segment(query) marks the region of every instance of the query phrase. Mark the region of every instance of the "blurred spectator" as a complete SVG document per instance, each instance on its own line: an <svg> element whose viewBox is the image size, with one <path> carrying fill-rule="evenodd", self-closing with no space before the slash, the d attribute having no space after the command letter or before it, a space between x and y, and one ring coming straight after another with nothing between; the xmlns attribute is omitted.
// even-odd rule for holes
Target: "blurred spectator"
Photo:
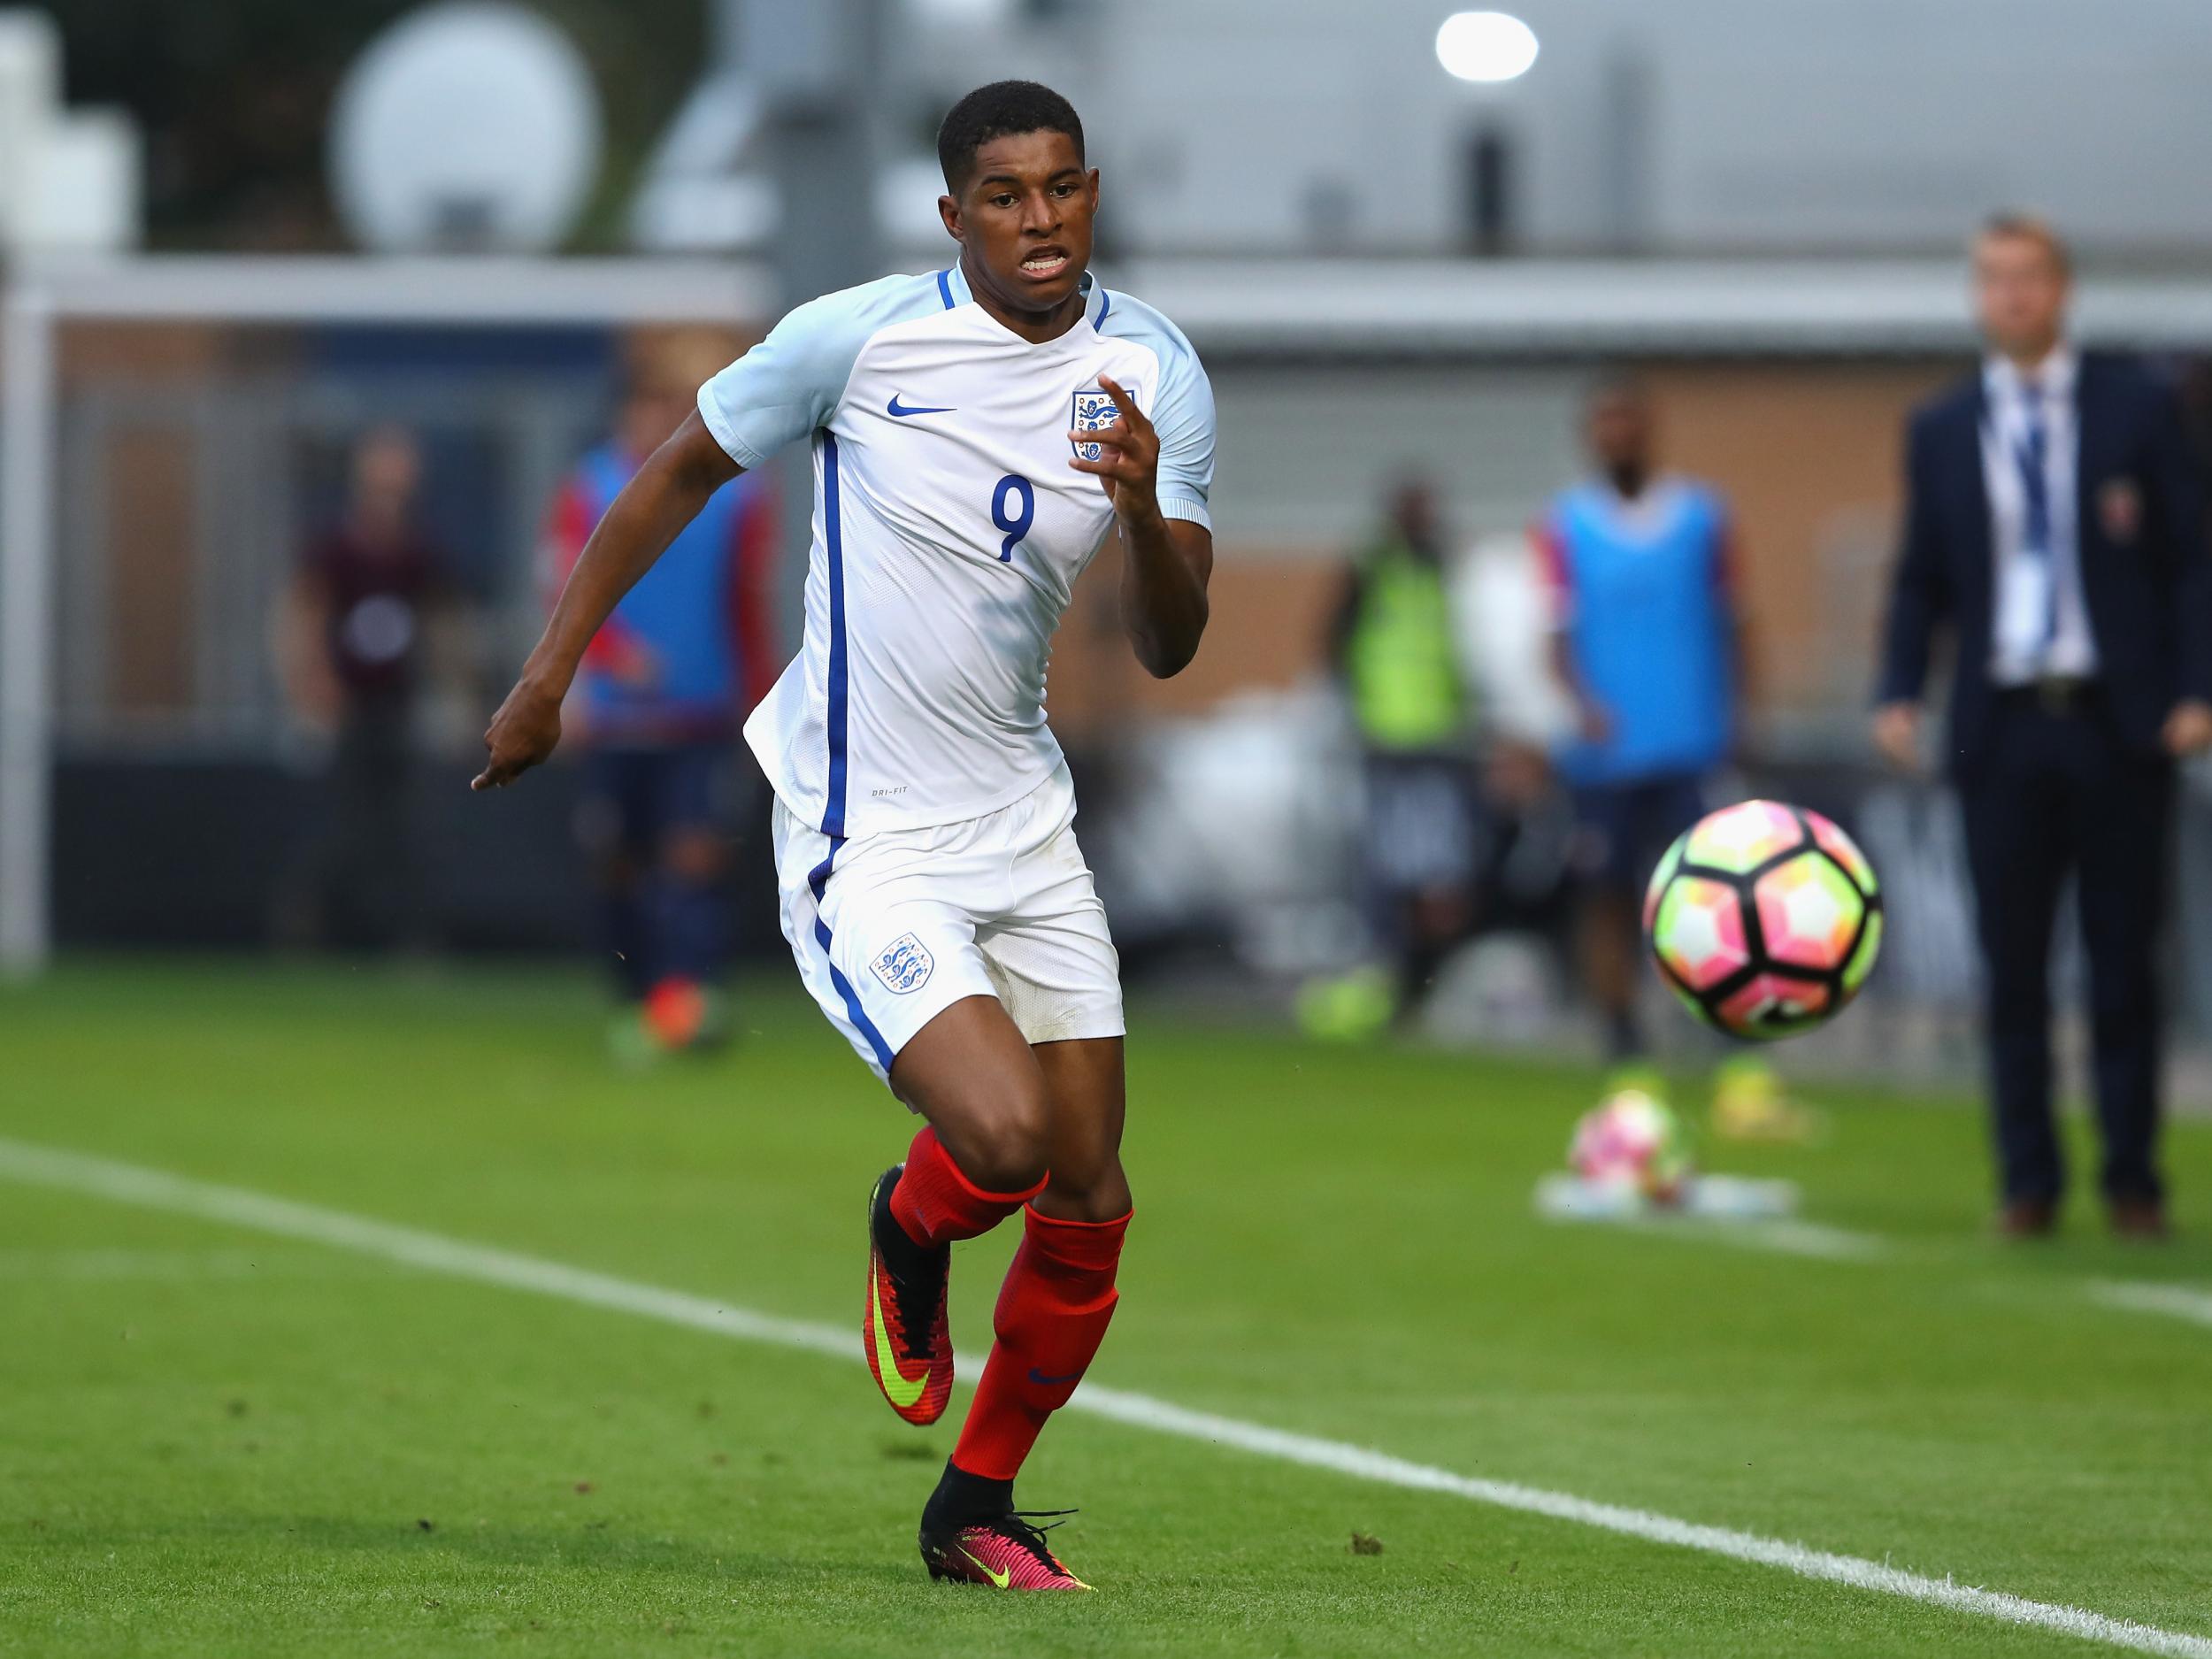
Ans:
<svg viewBox="0 0 2212 1659"><path fill-rule="evenodd" d="M341 517L311 541L277 608L274 646L289 712L311 730L333 735L323 824L280 887L273 930L280 942L300 945L337 941L426 948L431 931L408 812L414 722L433 622L451 611L446 559L416 521L423 459L414 436L403 428L386 426L364 434L351 453L349 500Z"/></svg>
<svg viewBox="0 0 2212 1659"><path fill-rule="evenodd" d="M1972 250L1976 306L1988 352L1979 370L1916 411L1909 432L1904 536L1895 571L1874 731L1878 748L1899 766L1919 766L1919 706L1937 634L1953 635L1957 649L1945 752L1959 792L1985 972L1987 1033L2004 1234L2024 1238L2052 1231L2065 1181L2053 1114L2048 953L2062 887L2074 876L2090 972L2093 1069L2105 1157L2101 1184L2115 1230L2124 1236L2162 1238L2167 1225L2158 1158L2161 1028L2154 945L2164 902L2174 761L2212 745L2212 574L2200 486L2172 389L2131 360L2077 354L2065 334L2070 265L2064 244L2046 224L2004 216L1985 226Z"/></svg>
<svg viewBox="0 0 2212 1659"><path fill-rule="evenodd" d="M626 1059L714 1042L727 1031L722 989L730 943L726 884L741 801L753 773L739 764L738 726L781 669L770 626L775 541L766 481L748 474L719 490L618 606L589 649L565 718L588 757L588 779L579 833L595 866L605 941L626 1008L613 1028L617 1052ZM557 497L547 530L547 577L556 595L616 494L691 411L697 385L724 363L727 352L679 336L635 358L612 437L583 457Z"/></svg>
<svg viewBox="0 0 2212 1659"><path fill-rule="evenodd" d="M1635 1010L1640 951L1640 904L1643 883L1670 842L1704 813L1708 778L1728 758L1736 738L1743 651L1731 523L1724 501L1706 484L1656 470L1655 419L1647 391L1630 379L1603 381L1586 403L1585 434L1596 473L1557 496L1534 533L1552 599L1552 666L1576 708L1576 733L1559 749L1555 761L1576 801L1578 872L1586 882L1581 949L1588 990L1604 1018L1609 1053L1617 1064L1638 1060L1645 1048Z"/></svg>
<svg viewBox="0 0 2212 1659"><path fill-rule="evenodd" d="M1367 815L1362 876L1371 926L1389 968L1391 1008L1402 1018L1415 1012L1444 956L1471 931L1476 917L1476 882L1485 836L1471 759L1469 687L1462 668L1444 568L1443 541L1432 491L1426 482L1411 479L1396 487L1374 538L1355 554L1331 628L1329 658L1342 685L1362 747Z"/></svg>

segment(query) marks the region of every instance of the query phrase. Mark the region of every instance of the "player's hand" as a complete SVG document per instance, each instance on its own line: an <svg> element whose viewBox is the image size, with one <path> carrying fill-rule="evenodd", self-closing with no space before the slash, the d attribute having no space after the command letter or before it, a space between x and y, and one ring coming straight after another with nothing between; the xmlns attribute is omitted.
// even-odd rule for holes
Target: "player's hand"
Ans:
<svg viewBox="0 0 2212 1659"><path fill-rule="evenodd" d="M1894 768L1909 774L1917 774L1922 769L1919 738L1921 712L1917 704L1911 702L1895 702L1882 705L1875 713L1872 725L1872 736L1876 748Z"/></svg>
<svg viewBox="0 0 2212 1659"><path fill-rule="evenodd" d="M2212 748L2212 704L2200 699L2186 699L2176 704L2165 721L2162 735L2166 752L2177 758L2189 758Z"/></svg>
<svg viewBox="0 0 2212 1659"><path fill-rule="evenodd" d="M1070 462L1073 470L1099 476L1110 503L1125 519L1156 509L1156 477L1161 442L1153 424L1141 412L1130 394L1111 378L1102 373L1097 383L1112 398L1119 415L1114 426L1096 430L1071 430L1068 434L1071 443L1101 445L1101 457L1094 461L1078 456Z"/></svg>
<svg viewBox="0 0 2212 1659"><path fill-rule="evenodd" d="M1578 732L1583 741L1594 746L1602 746L1609 742L1615 732L1615 722L1610 710L1602 703L1594 698L1585 697L1578 700L1576 711Z"/></svg>
<svg viewBox="0 0 2212 1659"><path fill-rule="evenodd" d="M526 676L511 691L495 714L484 737L489 757L484 771L472 781L472 790L481 791L505 787L524 772L547 759L561 739L561 695Z"/></svg>

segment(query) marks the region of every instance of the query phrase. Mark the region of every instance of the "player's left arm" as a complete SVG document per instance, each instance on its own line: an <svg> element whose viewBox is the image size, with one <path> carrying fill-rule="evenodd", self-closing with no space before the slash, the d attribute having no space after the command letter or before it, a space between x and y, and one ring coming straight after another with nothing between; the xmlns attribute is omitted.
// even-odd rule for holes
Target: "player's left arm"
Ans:
<svg viewBox="0 0 2212 1659"><path fill-rule="evenodd" d="M1169 678L1181 671L1194 658L1209 617L1208 585L1213 564L1211 527L1202 520L1204 481L1195 484L1196 500L1178 496L1173 512L1164 511L1162 500L1163 438L1160 430L1118 381L1102 374L1098 382L1118 406L1118 419L1107 429L1069 433L1071 442L1100 445L1100 459L1073 458L1072 468L1099 477L1117 515L1125 554L1121 594L1123 621L1139 661L1155 678ZM1210 479L1211 446L1210 397L1207 397L1202 435L1204 476ZM1179 476L1192 470L1188 463L1177 463Z"/></svg>
<svg viewBox="0 0 2212 1659"><path fill-rule="evenodd" d="M2212 746L2212 528L2177 398L2161 387L2151 411L2149 479L2162 532L2170 540L2175 575L2173 595L2178 649L2177 697L2165 721L2162 741L2176 757L2189 757Z"/></svg>

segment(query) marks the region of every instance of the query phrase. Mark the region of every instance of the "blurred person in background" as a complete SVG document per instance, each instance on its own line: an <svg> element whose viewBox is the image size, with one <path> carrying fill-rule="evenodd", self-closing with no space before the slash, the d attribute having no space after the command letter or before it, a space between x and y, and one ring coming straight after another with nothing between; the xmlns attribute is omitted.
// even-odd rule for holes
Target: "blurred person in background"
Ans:
<svg viewBox="0 0 2212 1659"><path fill-rule="evenodd" d="M720 488L617 608L587 652L566 715L587 758L588 784L579 810L579 834L595 867L604 942L624 1004L611 1033L618 1056L630 1061L716 1042L728 1031L724 983L731 941L728 877L748 778L738 767L737 730L772 683L780 666L771 625L776 541L767 480L748 475ZM549 593L557 595L595 526L641 465L689 415L698 387L728 355L711 342L681 336L660 340L634 355L612 436L582 457L555 500L543 557Z"/></svg>
<svg viewBox="0 0 2212 1659"><path fill-rule="evenodd" d="M1346 1036L1416 1015L1442 960L1471 932L1476 918L1476 883L1485 836L1472 761L1470 687L1460 658L1434 491L1425 480L1407 479L1396 486L1372 537L1353 555L1330 630L1327 651L1357 733L1363 757L1366 826L1361 843L1363 895L1384 972L1367 971L1310 989L1301 1006L1310 1025Z"/></svg>
<svg viewBox="0 0 2212 1659"><path fill-rule="evenodd" d="M2160 1239L2168 1226L2158 1158L2161 1023L2154 948L2165 894L2174 761L2212 745L2212 565L2200 492L2173 391L2133 361L2078 353L2066 336L2070 259L2058 234L2039 219L2006 214L1986 224L1972 246L1974 300L1987 352L1978 370L1915 411L1909 431L1903 538L1893 585L1872 734L1886 757L1910 771L1921 764L1920 705L1936 636L1947 634L1957 647L1944 754L1959 794L1985 964L1989 1065L2003 1234L2034 1237L2054 1230L2066 1177L2053 1114L2048 956L2061 888L2075 876L2088 962L2095 1094L2105 1152L2101 1187L2116 1233Z"/></svg>
<svg viewBox="0 0 2212 1659"><path fill-rule="evenodd" d="M280 943L299 946L338 941L426 949L431 931L408 812L416 716L433 634L456 616L446 558L418 521L423 458L414 434L399 426L380 426L361 436L350 455L348 502L339 518L311 540L275 611L274 649L289 713L309 730L333 737L325 795L326 821L280 885L273 930Z"/></svg>
<svg viewBox="0 0 2212 1659"><path fill-rule="evenodd" d="M1641 956L1642 887L1669 844L1708 810L1710 778L1730 758L1737 741L1745 656L1733 531L1727 506L1712 486L1659 469L1655 415L1648 390L1632 377L1603 380L1586 403L1584 435L1594 472L1557 495L1533 533L1551 603L1550 666L1575 709L1575 729L1554 757L1576 803L1578 872L1584 885L1579 949L1586 987L1603 1020L1607 1054L1618 1072L1612 1087L1663 1094L1636 1011ZM1738 1060L1723 1068L1715 1109L1717 1125L1750 1133L1777 1127L1784 1110L1764 1065Z"/></svg>

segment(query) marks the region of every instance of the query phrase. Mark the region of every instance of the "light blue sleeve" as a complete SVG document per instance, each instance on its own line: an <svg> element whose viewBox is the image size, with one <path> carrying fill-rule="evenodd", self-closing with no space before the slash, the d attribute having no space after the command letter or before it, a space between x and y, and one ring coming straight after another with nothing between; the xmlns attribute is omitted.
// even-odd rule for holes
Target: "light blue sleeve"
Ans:
<svg viewBox="0 0 2212 1659"><path fill-rule="evenodd" d="M757 468L772 452L827 424L850 378L855 363L868 339L887 325L941 307L933 277L895 276L826 296L798 306L784 317L763 340L700 387L697 403L703 423L727 454L742 468Z"/></svg>
<svg viewBox="0 0 2212 1659"><path fill-rule="evenodd" d="M1161 363L1161 382L1150 413L1161 443L1156 491L1163 516L1212 528L1209 503L1214 472L1216 410L1210 382L1196 353L1180 330L1156 309L1116 293L1104 326L1107 333L1140 341L1152 348Z"/></svg>

